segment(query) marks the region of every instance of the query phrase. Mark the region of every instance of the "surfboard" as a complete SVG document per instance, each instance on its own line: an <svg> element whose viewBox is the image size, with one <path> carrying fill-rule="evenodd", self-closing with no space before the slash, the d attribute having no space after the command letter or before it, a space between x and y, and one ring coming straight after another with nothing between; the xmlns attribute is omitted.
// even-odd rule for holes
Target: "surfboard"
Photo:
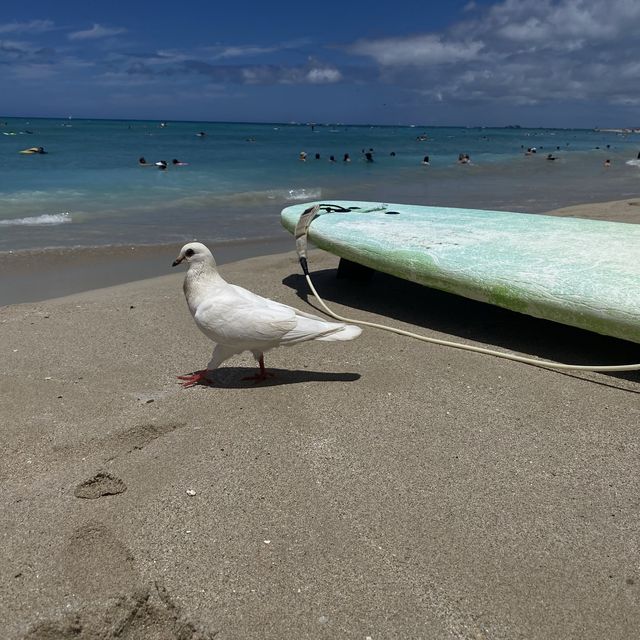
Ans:
<svg viewBox="0 0 640 640"><path fill-rule="evenodd" d="M298 204L285 208L281 214L282 225L292 233L303 211L315 204L328 205L329 211L324 212L311 223L308 233L309 241L321 249L358 264L424 285L533 316L640 343L640 225L563 217L483 210L352 201L330 201Z"/></svg>

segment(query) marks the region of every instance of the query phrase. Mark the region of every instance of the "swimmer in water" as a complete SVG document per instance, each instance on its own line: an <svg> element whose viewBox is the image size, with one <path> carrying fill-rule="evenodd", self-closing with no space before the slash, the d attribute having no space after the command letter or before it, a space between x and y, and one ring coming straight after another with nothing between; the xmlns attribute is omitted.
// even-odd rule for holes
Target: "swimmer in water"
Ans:
<svg viewBox="0 0 640 640"><path fill-rule="evenodd" d="M606 159L604 162L604 167L609 167L611 166L611 162L610 159Z"/></svg>
<svg viewBox="0 0 640 640"><path fill-rule="evenodd" d="M422 163L422 164L427 165L431 164L430 163L430 161L429 156L424 156Z"/></svg>
<svg viewBox="0 0 640 640"><path fill-rule="evenodd" d="M183 162L175 158L172 160L172 164L175 166L186 166L190 163Z"/></svg>
<svg viewBox="0 0 640 640"><path fill-rule="evenodd" d="M155 163L154 164L158 169L162 170L166 170L168 165L166 161L162 160Z"/></svg>

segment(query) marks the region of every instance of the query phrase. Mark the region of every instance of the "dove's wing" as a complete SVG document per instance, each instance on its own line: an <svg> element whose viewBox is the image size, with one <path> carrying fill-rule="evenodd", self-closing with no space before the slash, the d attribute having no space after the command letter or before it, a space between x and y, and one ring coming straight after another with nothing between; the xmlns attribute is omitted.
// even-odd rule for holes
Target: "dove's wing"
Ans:
<svg viewBox="0 0 640 640"><path fill-rule="evenodd" d="M202 331L218 343L246 349L297 343L328 335L340 331L345 325L325 321L321 318L300 312L292 307L260 296L236 285L228 285L221 289L217 289L214 295L206 298L199 305L194 315L194 319Z"/></svg>
<svg viewBox="0 0 640 640"><path fill-rule="evenodd" d="M248 349L255 345L267 343L278 343L282 337L296 325L295 311L286 305L268 304L272 302L258 296L251 298L239 294L234 286L227 286L223 291L219 291L213 296L202 301L194 314L194 318L199 327L215 341L222 344L236 345Z"/></svg>
<svg viewBox="0 0 640 640"><path fill-rule="evenodd" d="M242 287L235 285L230 285L237 293L248 301L253 301L262 303L274 308L284 308L292 310L296 315L326 323L325 319L319 316L301 311L295 308L258 295Z"/></svg>
<svg viewBox="0 0 640 640"><path fill-rule="evenodd" d="M262 306L271 310L275 313L293 313L295 317L295 325L280 337L281 344L293 344L318 338L330 336L339 332L344 329L346 324L330 322L318 316L304 312L289 306L260 296L248 290L236 285L231 285L235 292L249 303Z"/></svg>

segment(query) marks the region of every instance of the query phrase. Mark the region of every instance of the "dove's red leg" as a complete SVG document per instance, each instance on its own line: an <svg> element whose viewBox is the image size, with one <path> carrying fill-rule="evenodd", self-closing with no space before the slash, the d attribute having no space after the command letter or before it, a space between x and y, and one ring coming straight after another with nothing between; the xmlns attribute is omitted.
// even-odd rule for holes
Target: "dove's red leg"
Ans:
<svg viewBox="0 0 640 640"><path fill-rule="evenodd" d="M194 373L182 376L177 376L178 379L183 381L180 386L187 387L191 387L200 384L209 386L213 386L213 383L207 376L210 370L206 369L204 370L196 371Z"/></svg>
<svg viewBox="0 0 640 640"><path fill-rule="evenodd" d="M270 377L274 377L275 374L266 370L264 362L264 356L260 354L258 361L260 372L252 376L247 376L242 379L245 380L252 380L256 382L260 382L265 380Z"/></svg>

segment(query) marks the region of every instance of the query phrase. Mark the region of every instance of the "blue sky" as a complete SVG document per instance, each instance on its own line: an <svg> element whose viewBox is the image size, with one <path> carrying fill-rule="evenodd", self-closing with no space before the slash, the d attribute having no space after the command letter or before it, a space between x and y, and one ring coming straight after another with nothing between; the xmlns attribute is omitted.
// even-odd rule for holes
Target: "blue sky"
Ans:
<svg viewBox="0 0 640 640"><path fill-rule="evenodd" d="M96 117L273 122L277 121L447 125L504 125L581 127L640 126L640 46L640 0L404 0L398 3L325 0L321 3L176 1L104 2L35 0L3 9L0 23L0 116Z"/></svg>

